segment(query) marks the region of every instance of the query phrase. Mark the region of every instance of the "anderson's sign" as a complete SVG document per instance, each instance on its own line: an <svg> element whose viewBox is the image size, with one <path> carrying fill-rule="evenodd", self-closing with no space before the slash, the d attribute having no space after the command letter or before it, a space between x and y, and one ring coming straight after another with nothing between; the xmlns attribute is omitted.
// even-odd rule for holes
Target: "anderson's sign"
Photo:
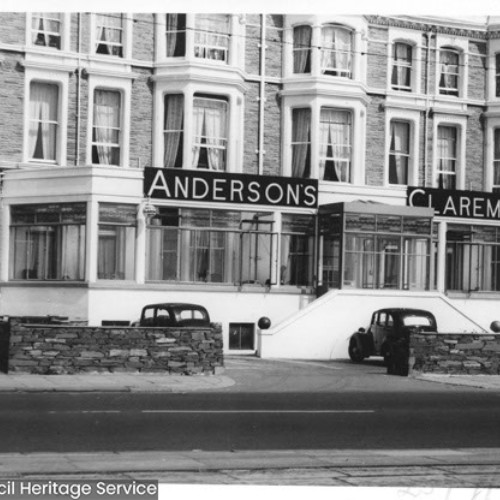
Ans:
<svg viewBox="0 0 500 500"><path fill-rule="evenodd" d="M434 208L436 215L451 217L500 220L500 195L496 193L490 193L474 191L447 190L432 188L428 188L408 187L407 196L407 202L408 206L421 207L429 207Z"/></svg>
<svg viewBox="0 0 500 500"><path fill-rule="evenodd" d="M145 168L144 179L144 196L156 199L178 200L263 205L267 205L308 208L317 208L318 202L318 180L268 176L256 176L245 174L233 174L209 171L194 171L190 170L154 168Z"/></svg>

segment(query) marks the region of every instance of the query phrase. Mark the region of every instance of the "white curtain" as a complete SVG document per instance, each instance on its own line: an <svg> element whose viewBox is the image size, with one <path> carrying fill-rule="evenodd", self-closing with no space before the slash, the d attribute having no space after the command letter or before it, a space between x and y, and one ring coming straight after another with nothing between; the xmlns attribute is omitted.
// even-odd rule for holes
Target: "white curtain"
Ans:
<svg viewBox="0 0 500 500"><path fill-rule="evenodd" d="M351 60L351 33L347 30L332 26L326 26L322 28L322 43L321 64L322 70L333 70L345 72L350 72Z"/></svg>
<svg viewBox="0 0 500 500"><path fill-rule="evenodd" d="M311 123L311 110L308 108L295 108L292 113L292 141L293 145L292 152L292 176L301 178L308 177L310 174L309 158Z"/></svg>
<svg viewBox="0 0 500 500"><path fill-rule="evenodd" d="M182 148L182 139L183 121L184 99L182 94L165 95L165 114L164 137L164 167L175 167L181 165L176 165L176 161L179 153L179 148Z"/></svg>
<svg viewBox="0 0 500 500"><path fill-rule="evenodd" d="M227 145L227 103L221 100L196 98L194 102L193 115L193 122L194 128L193 135L195 144L193 154L193 168L197 168L199 165L201 149L205 149L207 153L208 167L212 170L225 170L225 152Z"/></svg>
<svg viewBox="0 0 500 500"><path fill-rule="evenodd" d="M120 117L120 93L114 91L96 90L94 104L94 140L96 144L98 163L109 165L119 163L117 156L119 149Z"/></svg>
<svg viewBox="0 0 500 500"><path fill-rule="evenodd" d="M351 121L349 112L331 109L321 109L320 126L320 179L346 182L349 181L349 174L351 139Z"/></svg>
<svg viewBox="0 0 500 500"><path fill-rule="evenodd" d="M114 45L121 43L122 18L121 14L115 13L117 14L100 14L96 15L96 29L97 53L105 54L116 55L116 49L106 42L113 42Z"/></svg>
<svg viewBox="0 0 500 500"><path fill-rule="evenodd" d="M60 269L60 274L59 278L64 279L79 280L84 278L84 254L85 248L84 241L85 227L77 225L66 225L60 227L60 235L61 241L60 246L61 250Z"/></svg>
<svg viewBox="0 0 500 500"><path fill-rule="evenodd" d="M310 71L310 57L311 51L312 29L310 26L299 26L294 28L294 63L294 73L306 73Z"/></svg>
<svg viewBox="0 0 500 500"><path fill-rule="evenodd" d="M391 141L390 145L389 168L389 184L408 184L408 164L409 144L409 124L401 122L391 122L390 129L390 135Z"/></svg>
<svg viewBox="0 0 500 500"><path fill-rule="evenodd" d="M58 109L58 85L34 82L30 86L30 116L29 147L30 157L35 159L52 160L56 160L56 145Z"/></svg>

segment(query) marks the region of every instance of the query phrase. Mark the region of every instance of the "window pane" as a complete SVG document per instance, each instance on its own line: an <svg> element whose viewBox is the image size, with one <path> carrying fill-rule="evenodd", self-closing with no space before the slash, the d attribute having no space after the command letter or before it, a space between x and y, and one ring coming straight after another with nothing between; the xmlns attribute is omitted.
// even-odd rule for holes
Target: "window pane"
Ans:
<svg viewBox="0 0 500 500"><path fill-rule="evenodd" d="M455 189L456 185L457 148L457 131L456 127L442 126L438 126L438 150L437 183L438 187L445 189Z"/></svg>
<svg viewBox="0 0 500 500"><path fill-rule="evenodd" d="M218 61L228 62L229 38L230 15L209 14L201 15L196 15L195 45L194 49L195 57L200 58Z"/></svg>
<svg viewBox="0 0 500 500"><path fill-rule="evenodd" d="M310 176L310 165L311 159L310 155L311 143L311 110L308 108L294 108L292 112L292 177L307 178Z"/></svg>
<svg viewBox="0 0 500 500"><path fill-rule="evenodd" d="M92 161L94 164L115 165L120 165L121 135L121 95L119 91L100 90L95 90L94 96L92 146Z"/></svg>
<svg viewBox="0 0 500 500"><path fill-rule="evenodd" d="M43 13L39 12L32 14L32 43L36 45L61 49L61 21L62 13Z"/></svg>
<svg viewBox="0 0 500 500"><path fill-rule="evenodd" d="M58 111L59 89L57 85L53 84L37 82L31 82L30 86L29 129L29 155L31 159L55 161L57 154L58 116Z"/></svg>
<svg viewBox="0 0 500 500"><path fill-rule="evenodd" d="M123 15L118 13L114 13L110 14L96 14L96 54L110 55L122 57L123 55Z"/></svg>
<svg viewBox="0 0 500 500"><path fill-rule="evenodd" d="M459 59L459 54L453 50L446 49L440 51L440 73L439 90L440 94L458 96Z"/></svg>
<svg viewBox="0 0 500 500"><path fill-rule="evenodd" d="M185 47L186 25L186 14L166 14L166 57L181 57L185 56Z"/></svg>
<svg viewBox="0 0 500 500"><path fill-rule="evenodd" d="M228 112L228 104L226 100L213 98L195 97L193 108L193 137L194 141L193 162L193 168L202 168L221 171L226 169L226 154L228 138L227 126Z"/></svg>
<svg viewBox="0 0 500 500"><path fill-rule="evenodd" d="M298 26L294 28L293 35L293 41L294 73L310 73L311 69L311 51L312 29L310 26Z"/></svg>
<svg viewBox="0 0 500 500"><path fill-rule="evenodd" d="M410 45L402 43L395 43L393 47L393 63L391 83L393 89L398 90L411 91L412 48Z"/></svg>
<svg viewBox="0 0 500 500"><path fill-rule="evenodd" d="M389 171L389 184L408 184L410 152L410 124L406 122L396 121L392 121L390 127L390 134Z"/></svg>
<svg viewBox="0 0 500 500"><path fill-rule="evenodd" d="M350 182L351 153L352 145L352 132L351 113L347 111L343 111L330 108L321 108L320 123L320 179L329 180L340 182Z"/></svg>
<svg viewBox="0 0 500 500"><path fill-rule="evenodd" d="M352 35L350 31L343 28L330 25L327 25L322 28L321 51L321 64L322 72L334 76L338 76L351 78L352 53Z"/></svg>

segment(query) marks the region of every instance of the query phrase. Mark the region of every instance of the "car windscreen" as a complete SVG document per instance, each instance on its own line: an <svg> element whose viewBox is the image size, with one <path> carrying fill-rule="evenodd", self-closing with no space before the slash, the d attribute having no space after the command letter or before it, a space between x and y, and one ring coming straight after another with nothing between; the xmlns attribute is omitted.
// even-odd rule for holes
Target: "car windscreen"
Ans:
<svg viewBox="0 0 500 500"><path fill-rule="evenodd" d="M417 327L424 326L429 327L433 326L433 322L431 318L429 316L421 315L407 315L409 316L404 316L402 319L404 325L409 327L414 326L419 326Z"/></svg>

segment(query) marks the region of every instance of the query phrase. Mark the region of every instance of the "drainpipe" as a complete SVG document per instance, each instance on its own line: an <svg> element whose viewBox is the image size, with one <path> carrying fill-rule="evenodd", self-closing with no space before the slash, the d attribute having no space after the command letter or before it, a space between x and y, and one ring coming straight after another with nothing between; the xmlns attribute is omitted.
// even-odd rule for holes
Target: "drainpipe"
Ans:
<svg viewBox="0 0 500 500"><path fill-rule="evenodd" d="M428 127L430 111L430 99L429 95L430 87L429 79L430 75L430 56L431 50L430 46L433 34L432 30L424 34L426 38L427 47L426 64L425 92L426 98L426 106L424 118L424 179L423 186L426 187L428 182L427 183L428 165L428 148L429 140Z"/></svg>
<svg viewBox="0 0 500 500"><path fill-rule="evenodd" d="M81 68L81 13L77 13L78 19L77 51L78 64L77 69L76 75L77 79L77 100L76 123L76 162L76 166L79 166L80 160L80 127L81 122L80 118L81 110Z"/></svg>
<svg viewBox="0 0 500 500"><path fill-rule="evenodd" d="M259 107L259 126L258 149L258 174L263 176L264 166L264 157L265 153L264 148L264 124L265 102L265 69L266 47L265 39L266 35L266 15L261 13L261 21L260 62L260 84Z"/></svg>

